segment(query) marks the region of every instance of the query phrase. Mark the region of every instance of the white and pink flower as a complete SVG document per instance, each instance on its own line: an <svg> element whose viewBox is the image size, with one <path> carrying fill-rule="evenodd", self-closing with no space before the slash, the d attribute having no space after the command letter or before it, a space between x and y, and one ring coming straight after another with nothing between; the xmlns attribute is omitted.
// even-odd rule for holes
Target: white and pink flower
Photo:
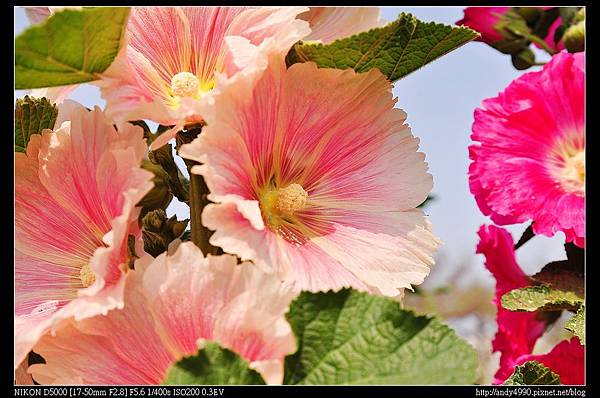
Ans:
<svg viewBox="0 0 600 398"><path fill-rule="evenodd" d="M78 320L122 307L125 275L128 269L128 235L139 236L136 204L152 187L152 174L138 167L147 150L141 128L126 124L117 132L97 107L91 112L71 101L67 101L60 107L56 131L46 130L40 135L32 135L25 154L15 152L15 370L38 340L60 319L73 316Z"/></svg>
<svg viewBox="0 0 600 398"><path fill-rule="evenodd" d="M318 291L350 287L388 296L401 296L403 289L422 282L433 264L432 255L440 242L431 232L429 222L417 206L424 201L433 185L423 154L417 151L419 142L406 123L406 113L394 107L390 84L378 70L359 75L352 70L318 69L314 63L294 64L288 70L280 57L272 57L265 73L256 73L254 78L234 79L219 94L213 105L201 109L208 124L196 140L180 149L180 155L203 163L191 171L203 175L211 192L208 198L217 203L206 206L202 216L204 225L216 231L211 238L211 243L254 263L267 272L276 272L279 277L303 290Z"/></svg>
<svg viewBox="0 0 600 398"><path fill-rule="evenodd" d="M310 32L307 22L295 18L298 14L305 11L306 7L267 7L255 8L233 7L132 7L127 27L127 45L111 66L96 83L101 89L102 95L106 102L106 112L117 124L132 120L147 119L166 125L176 126L156 139L152 145L156 148L164 144L187 123L196 123L204 121L199 106L202 101L211 102L213 90L218 90L219 82L240 73L245 74L258 65L266 63L265 54L277 53L283 56L295 42Z"/></svg>
<svg viewBox="0 0 600 398"><path fill-rule="evenodd" d="M35 352L43 356L46 363L29 366L29 371L37 382L43 384L158 384L164 381L170 367L181 358L195 354L205 341L215 341L237 353L250 362L250 367L260 372L267 383L281 383L283 378L283 358L295 350L295 340L284 314L296 293L285 287L275 278L262 272L250 263L237 264L235 256L228 255L204 257L201 251L191 241L170 246L169 255L163 253L155 259L147 255L135 262L135 269L127 274L124 309L76 322L72 319L61 321L54 335L46 334L35 347Z"/></svg>
<svg viewBox="0 0 600 398"><path fill-rule="evenodd" d="M302 39L305 41L317 41L328 44L336 40L351 36L371 29L383 26L385 24L380 15L379 7L310 7L310 10L299 15L298 18L305 20L310 24L311 33Z"/></svg>
<svg viewBox="0 0 600 398"><path fill-rule="evenodd" d="M487 99L483 102L483 107L476 110L472 138L476 142L469 147L471 162L469 170L470 188L482 212L499 225L519 223L532 220L534 233L552 236L559 231L565 232L566 240L581 247L585 246L585 124L584 101L585 94L584 53L571 54L562 52L555 55L540 71L527 73L512 82L498 97Z"/></svg>

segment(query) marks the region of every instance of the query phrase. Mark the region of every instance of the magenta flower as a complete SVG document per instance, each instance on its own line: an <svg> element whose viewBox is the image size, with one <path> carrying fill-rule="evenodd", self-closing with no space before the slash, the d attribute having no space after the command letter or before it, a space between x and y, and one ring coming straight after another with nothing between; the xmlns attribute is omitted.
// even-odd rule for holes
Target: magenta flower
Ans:
<svg viewBox="0 0 600 398"><path fill-rule="evenodd" d="M578 337L572 337L569 341L565 340L556 345L551 351L545 354L531 355L524 355L518 358L515 362L516 365L520 365L526 362L534 360L541 363L550 369L555 373L559 375L562 384L567 385L581 385L585 384L585 351L584 347L580 342Z"/></svg>
<svg viewBox="0 0 600 398"><path fill-rule="evenodd" d="M281 58L273 56L265 72L231 82L214 101L214 106L202 109L208 124L198 139L180 149L181 156L204 163L191 171L203 175L211 192L208 198L217 203L206 207L202 216L204 225L216 231L211 238L212 243L257 265L304 290L318 291L351 287L389 296L401 295L403 289L422 282L433 263L432 254L440 242L431 232L429 222L417 206L424 201L432 187L432 179L422 153L417 152L418 142L405 122L407 113L394 108L390 84L377 69L360 75L351 70L319 69L312 63L295 64L287 70Z"/></svg>
<svg viewBox="0 0 600 398"><path fill-rule="evenodd" d="M468 7L464 9L464 18L456 22L456 25L464 25L480 33L481 37L477 39L491 45L504 39L504 37L501 32L496 26L500 21L503 15L510 11L512 7L485 7Z"/></svg>
<svg viewBox="0 0 600 398"><path fill-rule="evenodd" d="M548 33L544 39L544 40L549 47L554 50L557 51L563 50L565 48L562 39L557 43L555 43L554 37L557 29L561 26L563 20L559 17L553 22L548 31ZM540 44L534 43L535 47L541 48Z"/></svg>
<svg viewBox="0 0 600 398"><path fill-rule="evenodd" d="M318 41L327 44L339 39L347 37L378 27L382 26L386 23L381 19L379 7L310 7L310 10L299 15L298 18L308 21L312 32L302 40L307 41Z"/></svg>
<svg viewBox="0 0 600 398"><path fill-rule="evenodd" d="M485 266L492 274L496 280L496 292L493 301L497 308L497 320L498 330L492 343L492 351L501 353L500 362L500 367L494 377L494 384L501 384L512 374L520 356L531 353L537 340L543 333L546 326L545 322L536 320L536 313L508 311L501 306L501 298L505 293L518 288L529 286L530 282L517 263L515 257L513 240L509 232L493 225L489 226L482 225L478 232L480 239L476 252L484 255L486 259Z"/></svg>
<svg viewBox="0 0 600 398"><path fill-rule="evenodd" d="M530 282L517 263L515 257L513 240L509 232L504 229L492 225L488 226L482 225L478 232L480 239L477 249L477 253L483 254L486 259L485 264L496 280L496 292L493 302L497 307L497 320L498 330L492 343L493 352L500 352L500 366L494 377L493 384L502 384L514 371L515 367L531 360L535 360L542 363L559 375L563 384L583 384L584 350L575 336L570 342L564 341L559 344L549 353L542 355L531 355L537 339L543 334L547 324L542 320L536 319L537 314L533 312L514 312L503 308L501 304L501 298L505 293L518 288L529 286Z"/></svg>
<svg viewBox="0 0 600 398"><path fill-rule="evenodd" d="M141 128L126 124L117 132L98 108L90 112L70 100L60 107L56 131L45 130L42 135L32 135L26 153L15 153L15 370L38 339L60 319L73 316L82 319L122 306L125 274L128 268L128 235L138 236L136 203L152 188L152 174L138 167L147 150Z"/></svg>
<svg viewBox="0 0 600 398"><path fill-rule="evenodd" d="M106 113L118 123L140 119L149 119L165 125L176 125L173 129L157 138L152 144L155 148L165 144L186 123L202 122L203 118L199 111L199 105L202 99L209 101L214 88L218 88L219 82L241 72L249 65L255 65L259 58L271 52L285 54L295 42L310 32L307 22L295 19L298 14L305 11L306 7L266 7L250 9L242 7L133 7L127 25L128 45L98 83L101 88L103 97L106 101Z"/></svg>
<svg viewBox="0 0 600 398"><path fill-rule="evenodd" d="M552 236L559 231L564 231L567 240L581 247L585 246L585 217L584 210L585 188L585 170L584 53L571 54L561 51L541 71L526 73L514 81L497 97L484 100L482 108L476 110L472 138L476 142L469 147L470 157L473 161L469 169L470 188L481 211L490 216L495 223L503 225L533 220L534 233Z"/></svg>
<svg viewBox="0 0 600 398"><path fill-rule="evenodd" d="M170 366L185 356L194 355L205 340L210 340L234 351L250 362L250 367L260 372L268 383L281 383L283 378L283 358L295 350L295 340L284 314L295 295L290 289L283 288L277 279L262 272L248 263L237 264L236 257L229 255L204 257L200 250L191 242L179 244L174 253L164 253L154 259L148 255L135 262L135 270L127 273L124 309L111 311L105 316L98 316L80 321L64 320L57 326L55 335L46 334L33 349L45 358L46 363L29 366L29 371L37 382L44 384L160 384L165 378Z"/></svg>

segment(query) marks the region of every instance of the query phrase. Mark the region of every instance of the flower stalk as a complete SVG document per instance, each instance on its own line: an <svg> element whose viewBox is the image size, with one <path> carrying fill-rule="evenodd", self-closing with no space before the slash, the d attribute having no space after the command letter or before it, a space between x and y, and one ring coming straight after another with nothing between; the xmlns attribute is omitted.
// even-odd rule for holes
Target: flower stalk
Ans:
<svg viewBox="0 0 600 398"><path fill-rule="evenodd" d="M211 245L209 241L213 232L206 228L202 222L202 213L204 209L210 202L207 197L210 192L202 176L192 173L192 167L200 163L188 159L184 159L190 178L190 193L189 198L190 216L191 238L194 244L202 251L205 256L209 254L217 255L223 252L220 249ZM192 142L201 132L201 126L195 126L178 132L176 139L176 145L177 151L183 145Z"/></svg>

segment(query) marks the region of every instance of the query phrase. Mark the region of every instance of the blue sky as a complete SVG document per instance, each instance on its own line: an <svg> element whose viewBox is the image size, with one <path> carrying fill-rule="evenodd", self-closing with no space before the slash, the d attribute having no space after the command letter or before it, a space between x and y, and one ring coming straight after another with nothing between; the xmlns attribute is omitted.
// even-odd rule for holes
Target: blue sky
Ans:
<svg viewBox="0 0 600 398"><path fill-rule="evenodd" d="M431 278L434 285L443 282L444 277L461 265L465 265L463 282L477 278L486 283L493 283L491 276L484 270L482 257L474 254L477 241L477 230L481 224L491 222L482 215L469 191L467 173L469 162L467 149L470 143L470 133L474 109L480 105L483 99L495 96L514 79L523 73L513 68L508 57L479 42L472 42L430 64L395 83L393 92L398 98L397 106L405 110L414 135L421 139L421 149L424 153L434 179L433 194L436 198L425 209L433 224L434 231L445 243L438 253L438 260ZM564 236L560 234L553 238L537 237L521 248L516 257L527 273L535 272L548 262L566 258L562 246ZM462 7L382 7L382 16L391 22L400 12L410 12L423 21L433 21L451 24L462 18ZM105 107L96 87L83 85L69 97L89 107L96 105ZM15 8L15 36L27 27L28 23L23 8ZM168 210L182 217L187 217L187 207L174 202ZM527 225L516 225L508 228L517 240ZM15 93L15 98L24 94L20 91Z"/></svg>

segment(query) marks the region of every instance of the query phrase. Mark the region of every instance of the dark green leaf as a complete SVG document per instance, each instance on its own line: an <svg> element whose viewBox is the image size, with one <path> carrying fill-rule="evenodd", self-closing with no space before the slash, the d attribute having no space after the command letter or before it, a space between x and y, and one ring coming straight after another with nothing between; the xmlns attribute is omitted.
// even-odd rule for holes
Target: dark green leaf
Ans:
<svg viewBox="0 0 600 398"><path fill-rule="evenodd" d="M15 39L15 89L24 89L67 85L97 80L99 75L109 67L118 53L123 40L125 28L129 13L129 7L92 7L79 10L66 9L54 14L45 22L31 26Z"/></svg>
<svg viewBox="0 0 600 398"><path fill-rule="evenodd" d="M39 134L45 129L53 129L58 113L57 107L45 98L37 98L26 96L16 101L15 116L15 152L25 152L32 134Z"/></svg>
<svg viewBox="0 0 600 398"><path fill-rule="evenodd" d="M158 209L149 212L145 215L142 221L142 232L144 244L144 251L155 257L166 251L170 243L183 235L188 224L188 219L178 221L175 214L168 219L166 213L163 209Z"/></svg>
<svg viewBox="0 0 600 398"><path fill-rule="evenodd" d="M504 383L504 385L559 385L561 384L559 376L546 367L542 364L536 361L530 361L516 367L514 372Z"/></svg>
<svg viewBox="0 0 600 398"><path fill-rule="evenodd" d="M575 293L578 297L583 297L584 293L584 274L572 268L569 261L558 261L547 264L539 273L532 276L531 279L538 283L546 285L558 290L571 292Z"/></svg>
<svg viewBox="0 0 600 398"><path fill-rule="evenodd" d="M226 349L222 348L216 343L209 343L194 356L188 357L179 361L171 367L163 384L168 385L236 385L265 384L260 374L248 367L248 363L233 352Z"/></svg>
<svg viewBox="0 0 600 398"><path fill-rule="evenodd" d="M297 338L299 348L295 354L286 357L284 384L472 384L476 378L477 357L473 348L457 336L452 330L435 319L422 316L401 309L398 303L391 300L349 290L343 290L336 293L301 294L292 304L287 317Z"/></svg>
<svg viewBox="0 0 600 398"><path fill-rule="evenodd" d="M152 163L162 168L166 174L167 178L166 181L170 191L180 202L189 203L189 185L190 183L181 172L179 168L176 164L173 155L172 144L166 144L161 147L149 152L149 158Z"/></svg>
<svg viewBox="0 0 600 398"><path fill-rule="evenodd" d="M451 51L476 38L478 33L466 27L458 27L431 22L427 23L421 21L410 14L402 13L397 20L383 27L374 29L346 38L338 40L326 45L310 43L297 43L288 54L286 61L288 65L300 62L314 61L318 67L343 69L352 68L358 72L365 72L377 67L391 82L397 80L416 70Z"/></svg>
<svg viewBox="0 0 600 398"><path fill-rule="evenodd" d="M585 253L584 249L580 248L572 243L566 243L564 245L568 263L569 264L569 268L583 275L584 271Z"/></svg>

